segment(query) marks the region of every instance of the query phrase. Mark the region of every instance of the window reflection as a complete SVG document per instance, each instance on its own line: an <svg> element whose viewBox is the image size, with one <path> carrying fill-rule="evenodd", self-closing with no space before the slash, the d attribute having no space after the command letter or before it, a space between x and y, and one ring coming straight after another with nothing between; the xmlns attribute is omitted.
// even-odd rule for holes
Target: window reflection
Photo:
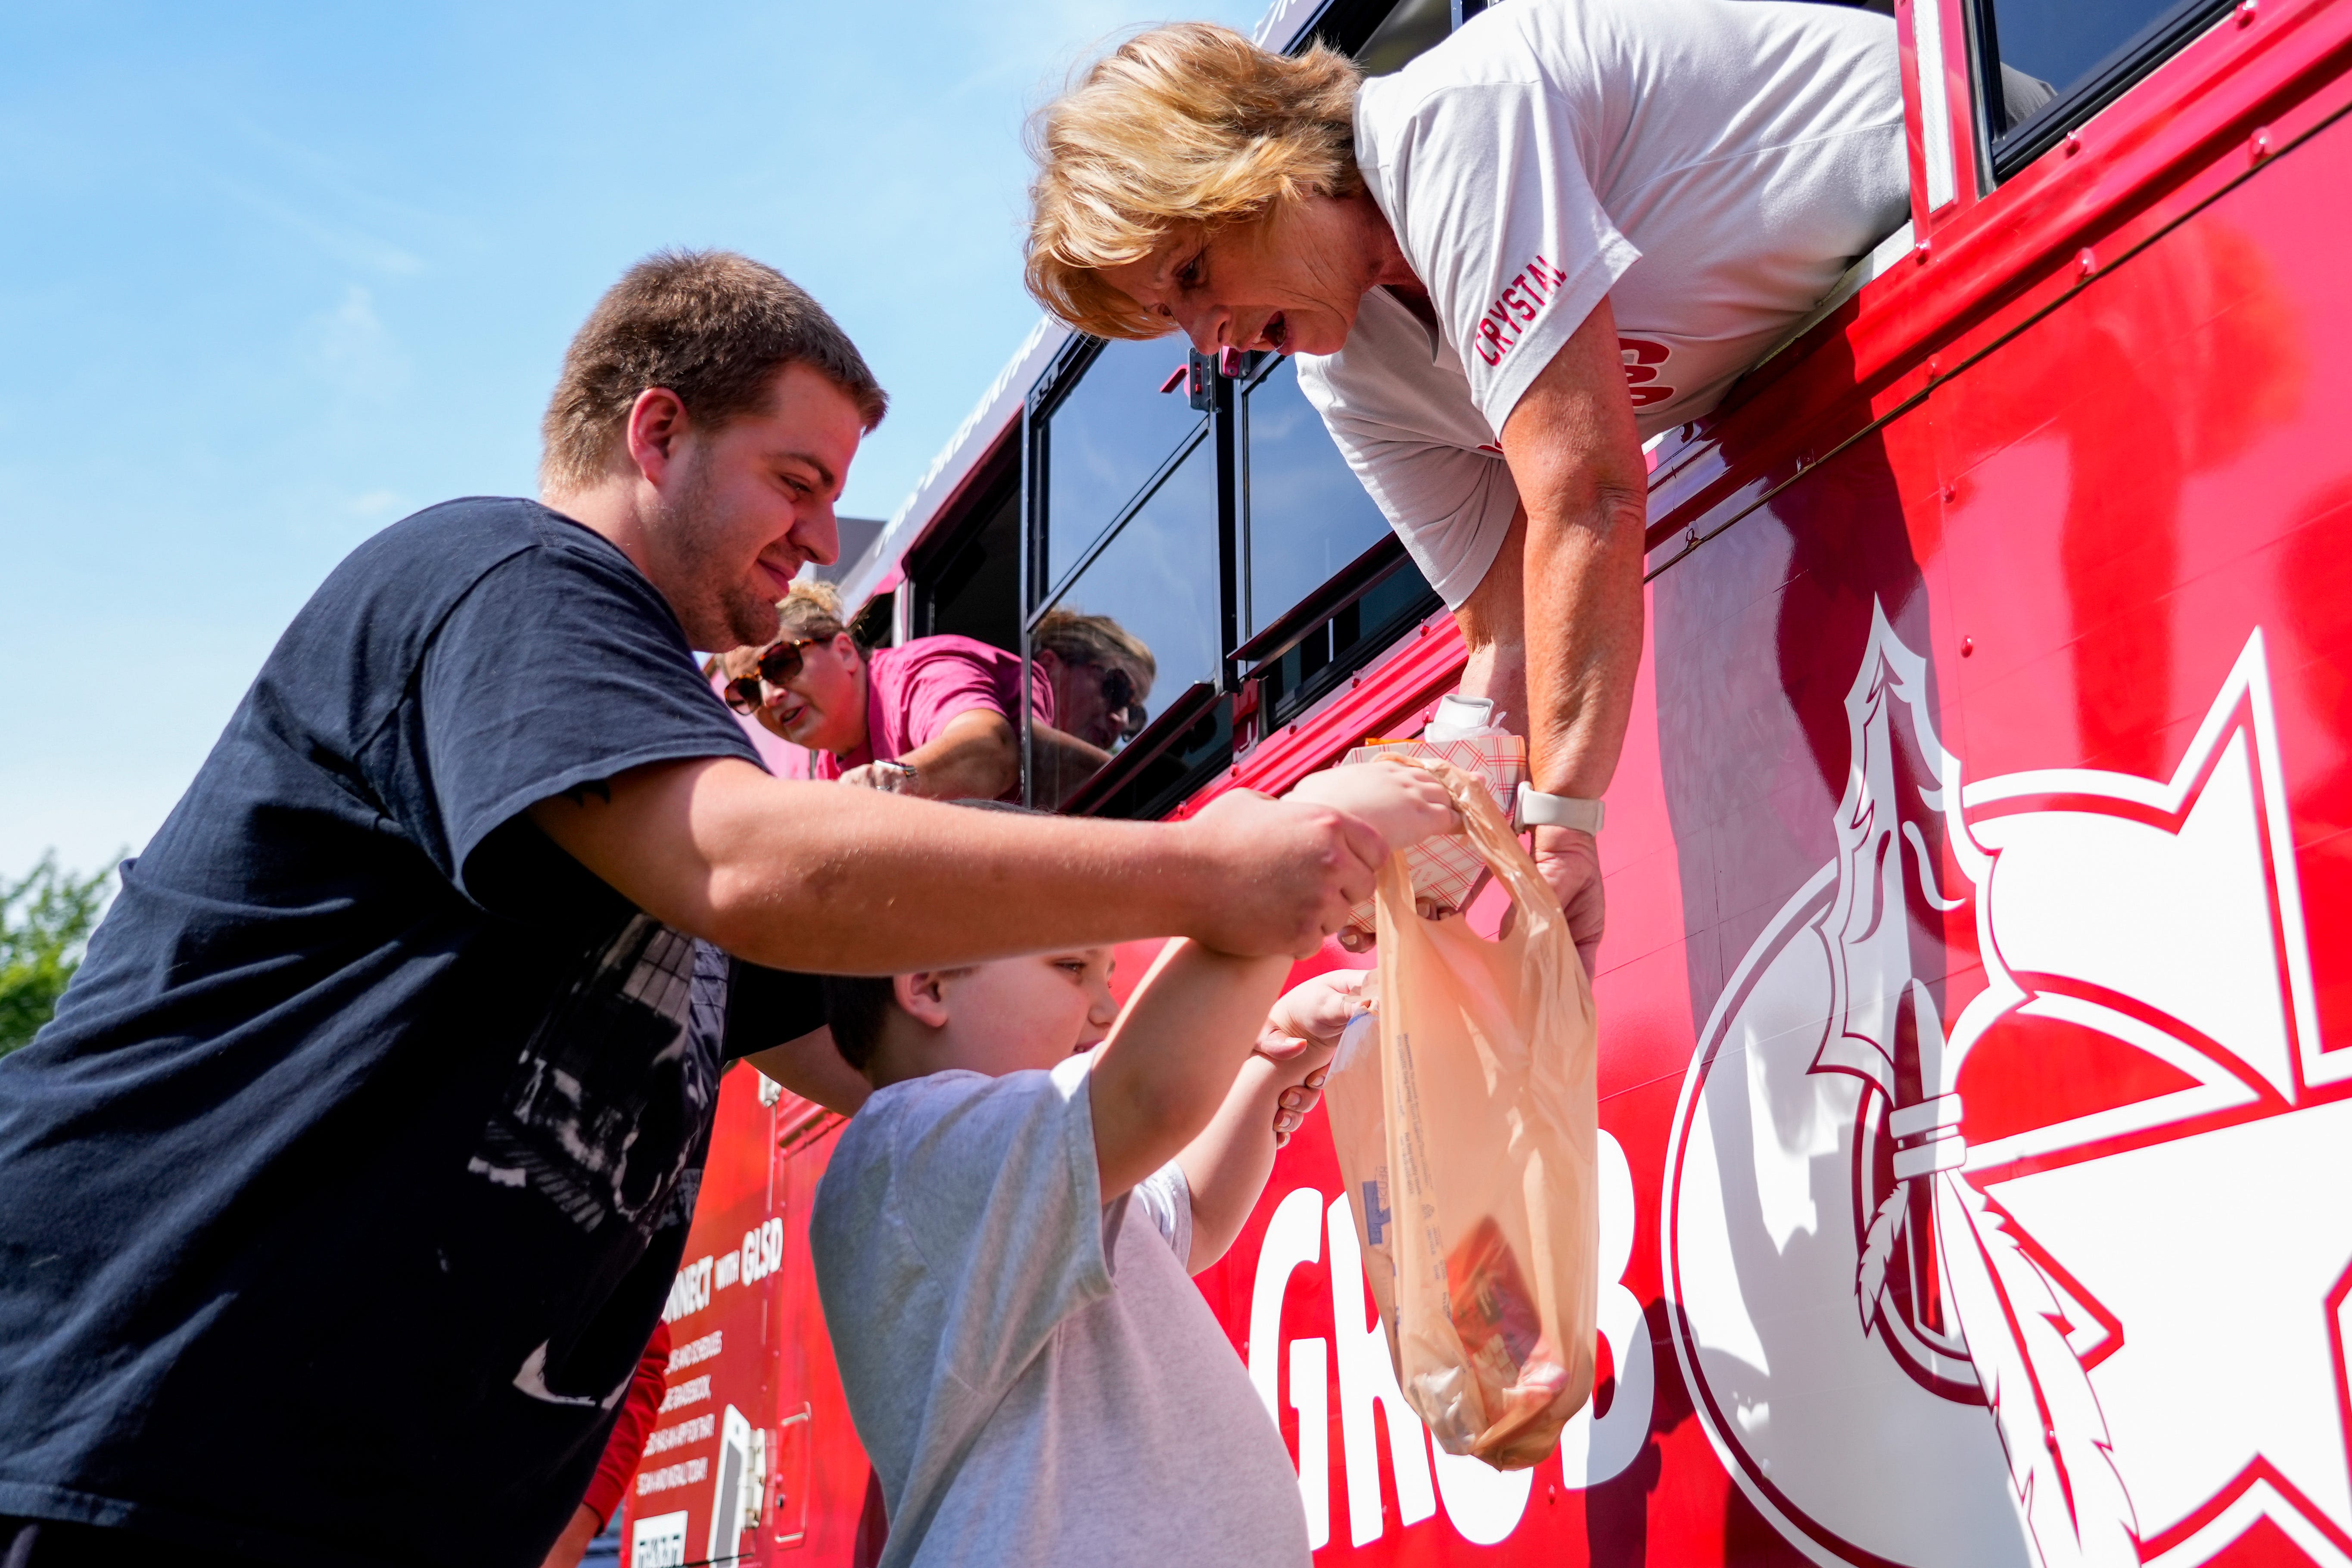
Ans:
<svg viewBox="0 0 2352 1568"><path fill-rule="evenodd" d="M1244 637L1272 623L1388 532L1387 521L1349 466L1298 385L1296 364L1285 358L1247 394L1248 513L1248 587Z"/></svg>
<svg viewBox="0 0 2352 1568"><path fill-rule="evenodd" d="M1057 601L1055 607L1108 617L1148 648L1156 666L1148 689L1134 693L1148 721L1194 681L1215 679L1221 667L1214 449L1205 441L1198 445Z"/></svg>
<svg viewBox="0 0 2352 1568"><path fill-rule="evenodd" d="M2091 87L2113 68L2157 45L2160 37L2195 21L2197 13L2216 9L2204 0L1979 0L1979 26L1986 48L1998 63L1996 81L1987 81L1987 115L1996 142L2035 118L2044 107Z"/></svg>
<svg viewBox="0 0 2352 1568"><path fill-rule="evenodd" d="M1122 508L1205 416L1191 407L1182 384L1163 394L1160 389L1188 359L1182 340L1172 337L1147 342L1108 342L1049 418L1045 446L1049 500L1046 527L1047 585L1059 583Z"/></svg>
<svg viewBox="0 0 2352 1568"><path fill-rule="evenodd" d="M1384 75L1397 70L1447 37L1452 29L1454 5L1447 0L1400 0L1355 56L1368 75Z"/></svg>

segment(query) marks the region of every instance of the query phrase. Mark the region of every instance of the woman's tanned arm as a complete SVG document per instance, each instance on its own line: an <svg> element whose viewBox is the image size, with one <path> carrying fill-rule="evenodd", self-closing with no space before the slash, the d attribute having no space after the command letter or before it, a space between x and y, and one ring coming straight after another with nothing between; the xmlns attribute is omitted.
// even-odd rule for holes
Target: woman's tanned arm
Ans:
<svg viewBox="0 0 2352 1568"><path fill-rule="evenodd" d="M985 709L971 709L952 716L933 739L894 760L915 772L912 784L898 792L934 800L997 799L1018 781L1019 752L1017 734L1003 714Z"/></svg>
<svg viewBox="0 0 2352 1568"><path fill-rule="evenodd" d="M1605 298L1531 384L1505 423L1501 441L1526 512L1523 637L1532 785L1543 793L1589 798L1601 796L1613 775L1629 719L1643 640L1643 575L1646 475L1609 302ZM1536 831L1536 858L1563 906L1590 973L1603 927L1601 883L1595 839L1580 830L1546 826Z"/></svg>
<svg viewBox="0 0 2352 1568"><path fill-rule="evenodd" d="M1043 951L1169 935L1189 936L1227 953L1306 955L1344 922L1349 905L1368 894L1387 847L1375 829L1332 807L1233 791L1182 824L1139 824L998 814L827 784L776 780L740 759L698 759L635 768L611 781L609 800L593 790L532 805L530 819L561 847L648 914L756 963L812 973L891 974Z"/></svg>

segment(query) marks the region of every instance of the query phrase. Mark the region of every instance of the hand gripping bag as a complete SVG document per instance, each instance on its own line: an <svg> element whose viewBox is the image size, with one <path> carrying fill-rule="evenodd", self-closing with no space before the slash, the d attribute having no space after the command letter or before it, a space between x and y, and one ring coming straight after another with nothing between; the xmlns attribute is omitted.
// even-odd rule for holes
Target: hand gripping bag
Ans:
<svg viewBox="0 0 2352 1568"><path fill-rule="evenodd" d="M1477 775L1432 758L1420 762L1444 782L1467 824L1466 839L1517 907L1508 935L1490 942L1459 919L1433 922L1418 918L1405 856L1390 858L1376 894L1379 970L1376 1009L1349 1028L1327 1081L1325 1100L1365 1265L1405 1395L1442 1446L1507 1470L1533 1465L1555 1450L1562 1426L1588 1398L1593 1378L1597 1273L1595 1032L1590 987L1558 903Z"/></svg>

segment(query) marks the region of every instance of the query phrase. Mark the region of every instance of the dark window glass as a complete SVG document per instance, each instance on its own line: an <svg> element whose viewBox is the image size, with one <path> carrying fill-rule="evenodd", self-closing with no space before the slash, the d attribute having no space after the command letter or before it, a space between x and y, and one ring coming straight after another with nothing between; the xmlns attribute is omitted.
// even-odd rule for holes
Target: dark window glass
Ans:
<svg viewBox="0 0 2352 1568"><path fill-rule="evenodd" d="M1454 6L1449 0L1399 0L1356 55L1369 75L1383 75L1397 70L1448 36L1452 29Z"/></svg>
<svg viewBox="0 0 2352 1568"><path fill-rule="evenodd" d="M1216 679L1222 667L1214 447L1200 442L1056 602L1061 607L1112 617L1152 651L1158 669L1145 704L1147 714L1156 716L1192 682Z"/></svg>
<svg viewBox="0 0 2352 1568"><path fill-rule="evenodd" d="M1047 585L1057 584L1204 416L1190 406L1183 385L1163 394L1160 389L1188 359L1183 340L1173 337L1150 342L1109 342L1049 416L1047 433Z"/></svg>
<svg viewBox="0 0 2352 1568"><path fill-rule="evenodd" d="M2079 123L2227 9L2227 0L1977 0L1985 120L2002 174L2044 149L2068 125Z"/></svg>
<svg viewBox="0 0 2352 1568"><path fill-rule="evenodd" d="M1258 667L1255 673L1263 683L1262 699L1269 708L1268 729L1289 721L1374 658L1417 622L1442 610L1443 602L1408 556L1384 578L1280 657Z"/></svg>
<svg viewBox="0 0 2352 1568"><path fill-rule="evenodd" d="M915 635L961 634L1013 651L1019 649L1020 613L1019 586L1020 533L1019 491L1016 479L979 509L977 520L967 523L940 549L910 565L909 575L919 582L924 612Z"/></svg>
<svg viewBox="0 0 2352 1568"><path fill-rule="evenodd" d="M1247 394L1249 582L1244 637L1272 623L1388 532L1388 523L1330 438L1326 426L1299 387L1295 363L1285 358Z"/></svg>

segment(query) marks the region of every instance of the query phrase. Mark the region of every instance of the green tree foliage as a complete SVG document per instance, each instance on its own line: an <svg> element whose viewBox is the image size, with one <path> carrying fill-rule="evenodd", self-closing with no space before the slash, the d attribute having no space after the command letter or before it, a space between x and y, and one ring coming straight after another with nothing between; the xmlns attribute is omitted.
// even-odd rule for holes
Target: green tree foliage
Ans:
<svg viewBox="0 0 2352 1568"><path fill-rule="evenodd" d="M21 881L0 883L0 1057L27 1043L52 1015L58 1000L79 963L85 943L109 898L112 865L84 877L59 870L53 853L46 856Z"/></svg>

